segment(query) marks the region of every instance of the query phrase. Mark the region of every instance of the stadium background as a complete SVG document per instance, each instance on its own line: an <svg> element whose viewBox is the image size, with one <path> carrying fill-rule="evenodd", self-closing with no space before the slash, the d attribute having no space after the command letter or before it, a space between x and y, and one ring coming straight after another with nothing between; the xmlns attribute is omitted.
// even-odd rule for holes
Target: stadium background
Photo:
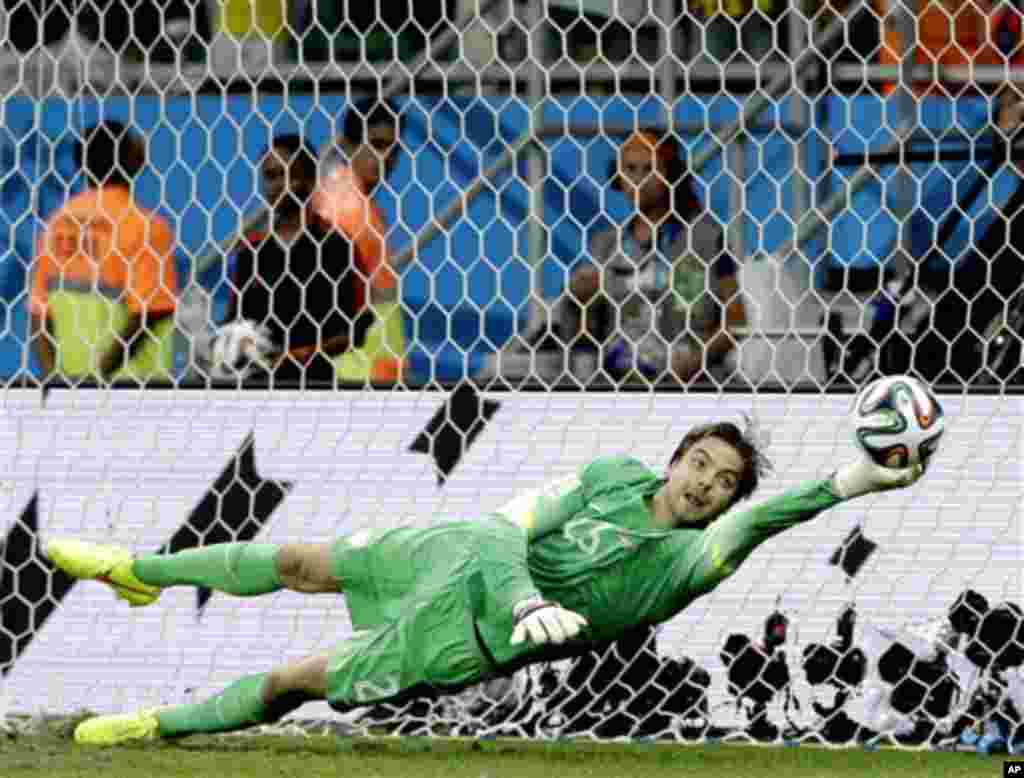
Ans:
<svg viewBox="0 0 1024 778"><path fill-rule="evenodd" d="M272 134L300 130L317 146L334 135L345 104L343 97L327 94L316 97L218 95L112 98L102 101L103 115L128 121L149 137L152 171L138 183L139 201L167 216L177 231L180 279L191 279L193 262L238 230L243 216L258 206L254 164ZM477 372L485 355L526 323L531 274L524 250L530 206L525 161L494 179L499 198L485 191L452 227L420 250L403 271L402 293L410 351L408 380L455 380ZM742 225L743 258L756 258L792 238L797 220L793 208L794 172L818 184L817 203L845 185L855 170L832 168L831 154L885 148L897 126L891 102L879 97L833 95L818 99L811 129L796 143L782 127L794 97L784 98L758 118L743 147L742 209L737 211L730 190L735 170L723 175L723 161L734 152L718 153L700 174L713 214L725 224ZM71 156L75 132L97 120L102 104L88 98L35 100L15 97L4 100L0 177L0 311L6 318L0 337L0 376L13 377L38 366L26 362L25 278L43 220L78 186ZM388 241L397 254L515 141L528 126L529 112L523 100L482 96L400 99L406 122L399 165L378 199L392 228ZM550 235L539 278L543 295L550 300L564 287L567 269L583 257L590 232L607 220L621 221L627 212L624 199L606 191L605 178L619 138L608 133L594 138L549 137L550 175L544 179L544 222ZM830 265L866 268L883 264L899 240L890 164L852 199L852 205L806 246L805 261L815 268L817 284ZM982 171L974 162L910 165L916 183L910 231L911 249L920 258L932 247L938 226ZM550 98L543 102L543 123L550 126L629 127L634 122L665 122L660 98L627 95ZM920 133L940 138L953 127L968 137L989 125L989 106L985 98L920 99ZM737 118L744 104L738 96L683 95L674 106L673 120L681 126L705 125L710 132L683 137L691 153L704 147L712 130ZM1004 165L986 196L975 199L946 246L947 257L960 257L971 235L980 235L1015 188L1017 176ZM200 280L223 304L229 292L223 264L215 263Z"/></svg>
<svg viewBox="0 0 1024 778"><path fill-rule="evenodd" d="M243 611L216 597L205 610L185 591L165 611L111 612L106 591L79 586L65 603L36 553L38 536L57 531L98 535L122 529L137 551L155 548L218 487L214 472L255 429L256 464L266 480L296 485L261 538L281 541L312 530L327 537L378 517L384 495L389 516L431 521L436 513L474 510L595 452L633 448L657 464L667 427L757 405L780 434L781 480L810 477L850 448L846 429L820 421L844 415L844 396L600 394L551 396L540 392L487 395L480 441L456 472L438 475L433 445L430 418L449 409L441 391L414 393L388 404L389 392L244 397L186 392L170 397L154 392L9 391L5 395L4 581L15 581L0 631L9 661L0 698L0 723L8 705L97 704L109 708L203 696L250 667L337 637L338 602L284 608L253 601ZM939 620L958 588L974 582L994 598L1020 599L1020 535L1015 509L1019 497L1020 399L990 394L947 399L959 419L927 499L912 495L831 516L804 536L804 551L784 544L764 549L718 597L705 599L667 629L668 646L691 652L714 671L714 702L726 700L724 672L714 655L727 628L755 633L783 590L785 607L800 618L799 646L826 635L850 587L824 559L852 523L864 520L886 548L857 591L869 618L894 628L923 617ZM705 151L715 130L740 117L750 94L721 88L670 99L629 88L616 94L538 95L543 124L566 130L544 138L550 161L543 180L543 221L549 236L537 277L531 271L529 180L537 180L528 156L493 182L500 195L481 195L447 233L421 248L401 272L412 383L434 377L453 382L476 371L491 349L524 325L532 283L550 300L562 289L568 268L584 257L589 232L628 213L620 196L607 191L607 170L620 140L615 128L671 121L685 130L684 142L695 155ZM101 116L126 120L149 138L151 169L137 187L141 202L162 212L174 225L181 278L257 206L256 160L273 134L299 130L318 146L335 133L347 101L327 88L314 98L297 87L285 97L236 83L229 89L94 99L88 89L62 97L5 97L0 145L0 291L6 318L0 336L0 376L17 379L37 367L26 361L25 276L42 221L79 186L69 153L77 133ZM820 204L844 188L855 170L832 167L833 154L886 148L907 115L889 98L858 93L802 95L790 88L700 171L711 211L726 225L740 261L753 262L791 240L803 207L795 189L810 182L810 203ZM529 101L516 96L400 97L405 123L399 167L381 196L395 253L408 245L532 124ZM912 201L899 201L893 166L885 167L815 239L788 259L794 274L811 265L818 285L829 267L880 268L898 244L903 213L912 256L925 257L942 222L982 174L980 163L911 164ZM970 145L991 123L988 99L919 98L912 104L915 136L927 150L943 139ZM994 218L1020 179L1006 164L943 248L949 257L958 258ZM226 267L216 264L198 281L224 299ZM242 622L247 639L236 655L228 647ZM250 490L249 471L235 474L231 487ZM572 133L575 126L604 128L597 138ZM151 671L152 651L164 651L160 674ZM804 128L788 124L795 108L809 120ZM310 439L327 449L308 457ZM394 470L408 480L395 490Z"/></svg>

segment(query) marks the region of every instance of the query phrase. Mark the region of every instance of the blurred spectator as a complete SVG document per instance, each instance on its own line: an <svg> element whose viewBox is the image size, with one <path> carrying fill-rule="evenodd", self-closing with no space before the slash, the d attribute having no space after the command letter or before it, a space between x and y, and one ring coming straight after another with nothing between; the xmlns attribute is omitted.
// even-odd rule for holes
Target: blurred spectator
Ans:
<svg viewBox="0 0 1024 778"><path fill-rule="evenodd" d="M356 270L355 305L370 304L376 319L363 348L344 357L338 363L339 378L351 382L394 382L400 378L406 349L398 289L398 278L389 258L383 214L372 198L376 189L386 178L397 162L402 124L397 106L390 101L368 98L354 102L344 114L342 134L323 153L320 184L313 198L313 207L318 217L352 243Z"/></svg>
<svg viewBox="0 0 1024 778"><path fill-rule="evenodd" d="M533 357L539 351L570 351L572 371L580 381L589 381L600 368L616 381L637 379L656 380L667 375L688 383L707 370L723 365L738 343L730 329L744 325L746 318L738 290L735 262L724 250L723 229L701 203L685 165L682 146L668 133L659 129L642 129L629 137L608 174L613 189L621 190L637 211L627 223L597 233L590 242L589 262L573 270L566 294L553 305L551 325L535 330L509 351Z"/></svg>
<svg viewBox="0 0 1024 778"><path fill-rule="evenodd" d="M927 0L922 3L916 19L918 40L915 49L915 64L933 66L1016 66L1024 63L1024 48L1021 44L1021 13L1012 2L1001 2L990 0ZM884 36L879 58L881 65L899 65L905 46L899 27L896 12L899 7L896 0L876 0L878 10L883 17ZM946 82L929 86L918 83L918 92L956 97L975 86L967 82L956 84ZM891 84L886 88L891 91L895 86Z"/></svg>
<svg viewBox="0 0 1024 778"><path fill-rule="evenodd" d="M233 295L225 323L249 322L267 333L274 350L262 355L276 379L334 383L333 357L362 343L371 317L359 295L360 286L353 268L351 244L346 238L311 219L309 202L316 185L317 158L298 135L285 135L276 137L261 162L264 195L272 211L269 232L250 235L238 253L232 280Z"/></svg>
<svg viewBox="0 0 1024 778"><path fill-rule="evenodd" d="M50 217L39 243L31 279L30 307L32 348L40 363L44 377L56 375L70 379L86 377L146 379L169 378L173 362L173 320L178 284L173 253L174 240L171 228L163 218L137 204L132 198L132 183L147 163L144 140L119 122L107 120L87 130L76 150L76 163L84 175L88 186Z"/></svg>

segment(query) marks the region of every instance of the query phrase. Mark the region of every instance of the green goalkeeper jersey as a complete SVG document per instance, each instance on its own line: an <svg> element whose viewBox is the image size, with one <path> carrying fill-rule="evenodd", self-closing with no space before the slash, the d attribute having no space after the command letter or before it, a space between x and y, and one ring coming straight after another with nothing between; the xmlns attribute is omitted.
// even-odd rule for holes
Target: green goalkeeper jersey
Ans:
<svg viewBox="0 0 1024 778"><path fill-rule="evenodd" d="M705 528L666 529L656 526L647 500L666 482L637 460L628 457L599 458L583 468L580 474L521 497L502 507L479 538L478 559L486 590L476 623L484 643L499 666L537 659L538 649L529 645L509 646L512 608L517 601L536 593L584 616L590 624L584 638L596 643L615 639L630 628L667 621L698 597L715 589L762 541L841 502L827 480L809 482L747 510L730 512Z"/></svg>

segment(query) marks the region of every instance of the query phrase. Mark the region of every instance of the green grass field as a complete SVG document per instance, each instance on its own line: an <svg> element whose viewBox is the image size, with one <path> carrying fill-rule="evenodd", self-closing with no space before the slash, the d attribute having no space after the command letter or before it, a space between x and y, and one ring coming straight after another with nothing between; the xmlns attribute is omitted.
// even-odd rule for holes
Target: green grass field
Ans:
<svg viewBox="0 0 1024 778"><path fill-rule="evenodd" d="M720 745L541 743L522 741L467 741L424 739L346 739L321 736L303 737L273 736L187 739L173 743L155 743L108 749L78 747L64 735L0 738L0 774L7 778L35 776L50 778L174 778L185 776L244 776L248 778L464 778L577 778L616 778L678 776L801 778L805 776L890 778L903 776L995 778L1002 775L1004 757L981 757L974 754L895 751L833 750L808 746L796 748Z"/></svg>

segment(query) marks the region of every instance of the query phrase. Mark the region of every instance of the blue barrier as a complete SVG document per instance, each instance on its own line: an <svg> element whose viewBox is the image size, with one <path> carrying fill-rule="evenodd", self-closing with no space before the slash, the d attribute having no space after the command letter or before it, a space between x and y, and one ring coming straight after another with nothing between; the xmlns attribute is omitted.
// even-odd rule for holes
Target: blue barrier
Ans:
<svg viewBox="0 0 1024 778"><path fill-rule="evenodd" d="M258 206L255 162L273 134L300 131L317 147L334 135L345 104L341 96L230 96L32 101L21 99L4 100L0 161L0 283L5 327L0 335L0 377L34 367L25 355L25 274L43 220L79 186L70 156L75 134L102 116L127 121L148 136L151 170L138 182L137 199L168 217L177 232L179 272L187 279L194 260L237 229L243 214ZM530 280L527 218L529 203L525 163L500 175L459 221L429 244L402 273L413 374L451 380L476 371L483 356L524 323ZM525 129L529 112L514 98L451 97L405 100L405 148L389 186L377 199L394 229L389 241L397 251L438 214ZM741 214L729 212L730 175L718 157L700 175L709 207L724 222L740 218L748 251L773 249L792 236L791 204L794 178L801 173L825 195L851 171L828 171L828 150L821 144L805 146L805 164L796 170L791 140L776 128L788 114L789 97L744 134L746 180ZM545 296L557 296L574 264L585 259L587 238L595 230L628 217L625 201L606 187L605 172L616 151L613 139L564 136L548 140L549 173L542 188L548 248L538 273ZM851 212L837 219L807 253L831 262L863 266L887 257L897 230L877 185L856 197ZM544 102L544 120L550 124L620 125L659 121L660 103L651 98L621 96L553 99ZM818 134L833 138L836 151L866 150L886 143L882 102L873 97L831 98ZM924 251L934 236L927 232L953 204L954 183L963 187L979 166L970 164L931 169L914 166L920 181L914 218L915 251ZM675 120L712 126L737 117L744 98L720 95L708 98L688 96L677 101ZM953 106L922 101L921 117L924 127L976 129L986 122L983 102L965 100ZM1001 174L989 196L980 198L972 218L1007 196L1016 178ZM223 299L228 291L217 272L201 281ZM692 151L708 140L706 134L683 138ZM970 224L965 220L956 239L964 245Z"/></svg>

